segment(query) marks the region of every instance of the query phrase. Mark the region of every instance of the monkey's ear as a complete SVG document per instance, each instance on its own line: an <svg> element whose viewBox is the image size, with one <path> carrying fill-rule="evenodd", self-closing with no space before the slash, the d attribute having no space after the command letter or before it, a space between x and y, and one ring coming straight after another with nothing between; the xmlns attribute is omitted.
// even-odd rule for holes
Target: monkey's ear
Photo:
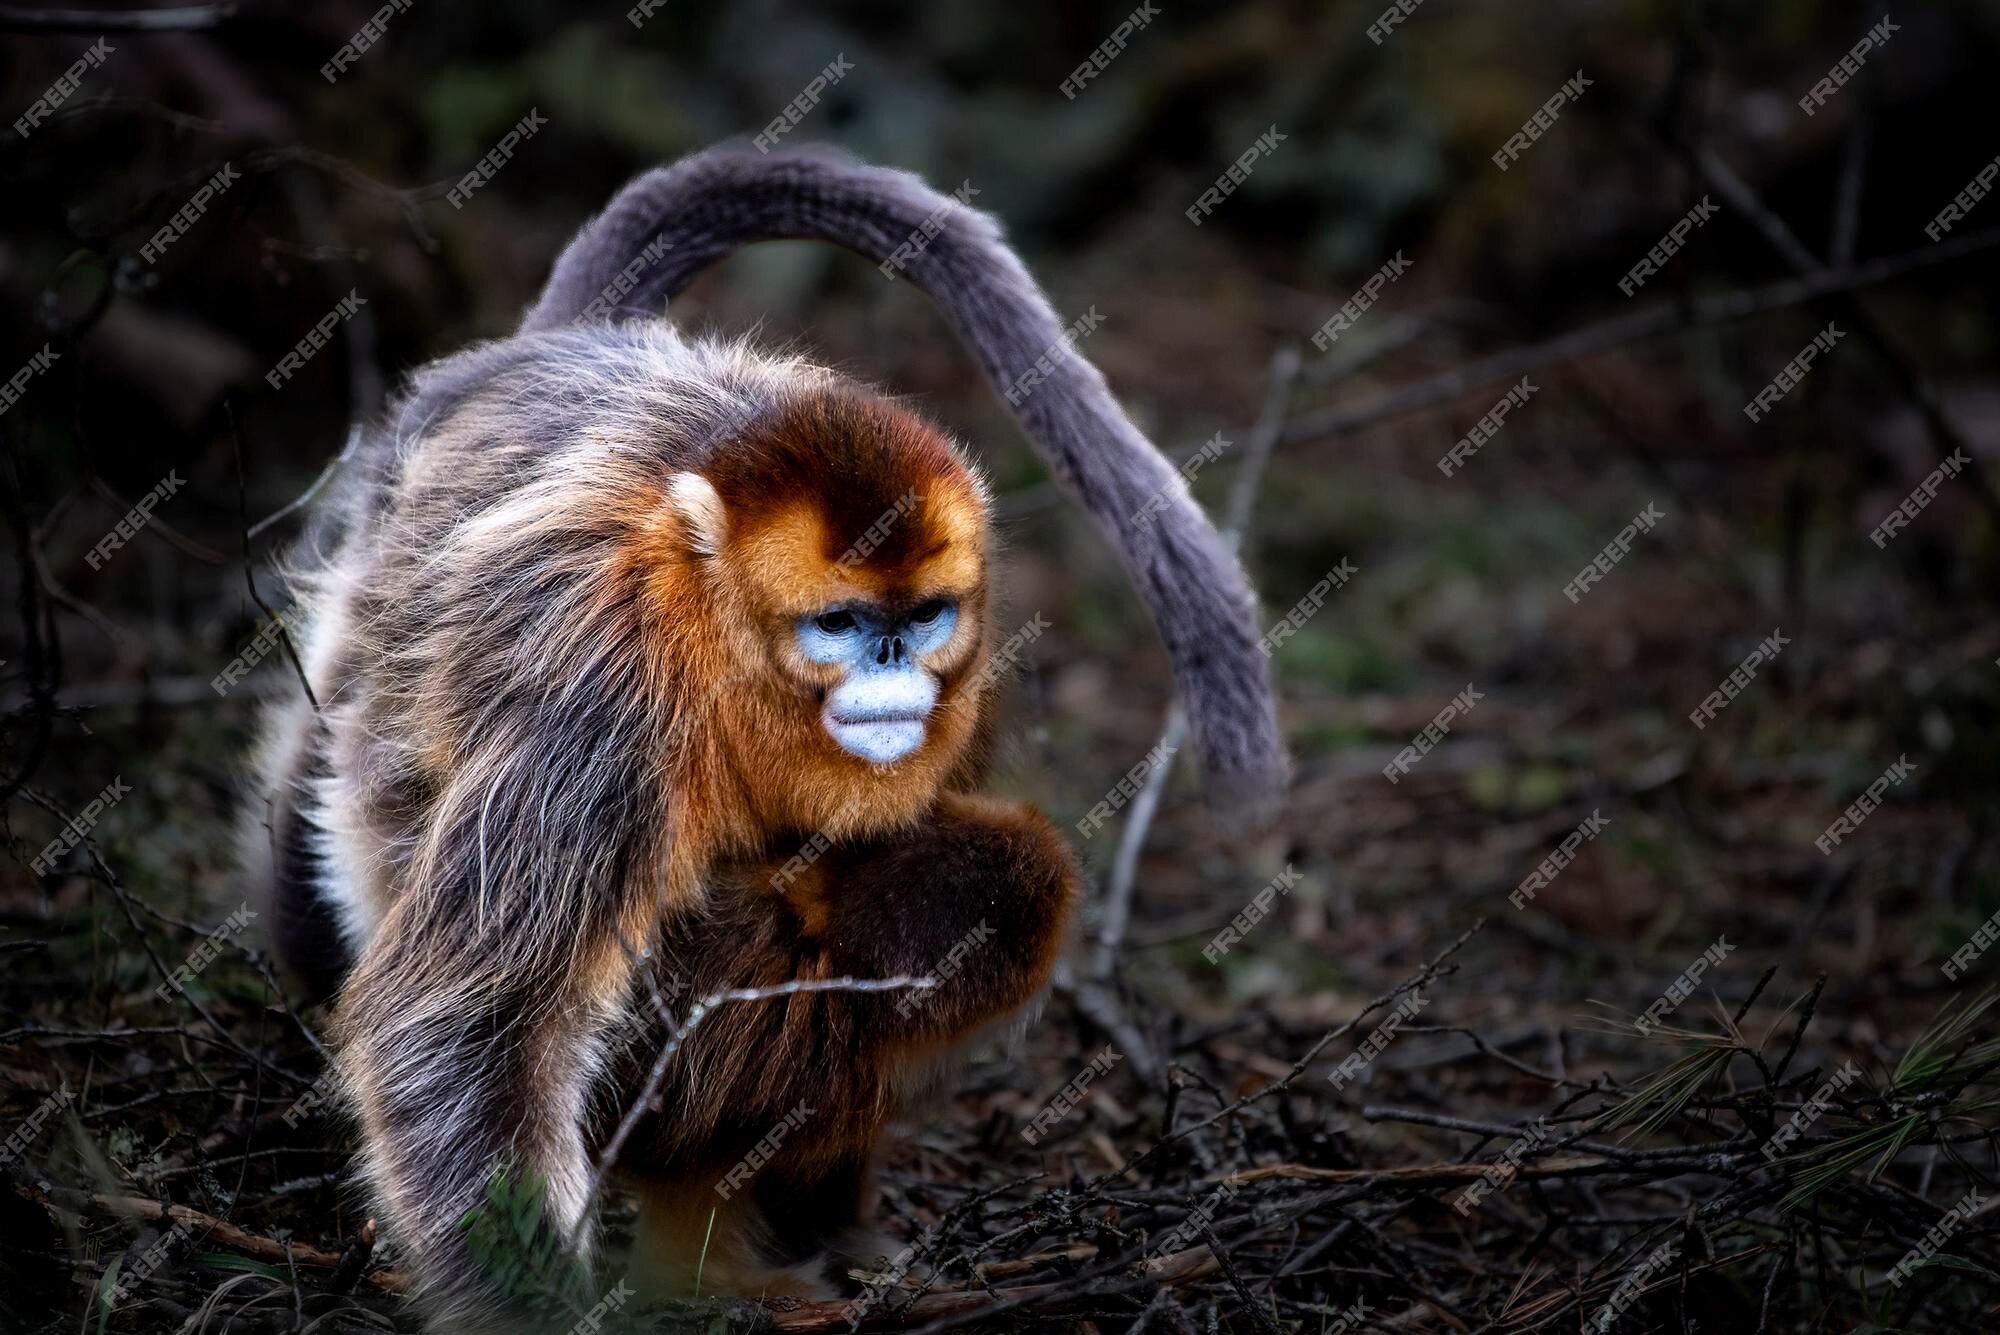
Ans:
<svg viewBox="0 0 2000 1335"><path fill-rule="evenodd" d="M711 483L698 473L684 471L672 474L667 486L668 503L680 519L690 547L698 556L720 555L727 536L727 515L723 502Z"/></svg>

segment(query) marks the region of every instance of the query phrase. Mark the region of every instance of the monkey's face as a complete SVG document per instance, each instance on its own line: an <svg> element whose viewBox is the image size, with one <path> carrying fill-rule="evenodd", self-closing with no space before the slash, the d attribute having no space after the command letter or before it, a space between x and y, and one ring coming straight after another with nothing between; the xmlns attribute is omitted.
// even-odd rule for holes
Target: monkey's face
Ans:
<svg viewBox="0 0 2000 1335"><path fill-rule="evenodd" d="M968 469L919 473L904 459L896 475L872 486L852 475L741 524L734 572L761 637L765 663L772 711L811 736L797 740L822 766L879 783L895 771L949 763L966 744L985 686L975 677L986 641L986 521L983 498Z"/></svg>
<svg viewBox="0 0 2000 1335"><path fill-rule="evenodd" d="M923 665L928 655L950 643L958 625L958 606L955 598L932 596L908 609L855 599L800 619L795 631L799 653L813 663L838 666L840 681L826 692L820 718L829 737L846 752L873 764L890 764L913 754L925 741L927 722L938 700L941 680Z"/></svg>
<svg viewBox="0 0 2000 1335"><path fill-rule="evenodd" d="M727 682L710 717L768 824L841 832L891 826L920 812L973 751L985 697L990 614L986 586L990 530L984 485L948 440L903 410L851 390L808 395L718 449L702 471L675 474L666 496L692 560L698 593L676 604L710 630L689 648L707 661L679 669L698 681Z"/></svg>

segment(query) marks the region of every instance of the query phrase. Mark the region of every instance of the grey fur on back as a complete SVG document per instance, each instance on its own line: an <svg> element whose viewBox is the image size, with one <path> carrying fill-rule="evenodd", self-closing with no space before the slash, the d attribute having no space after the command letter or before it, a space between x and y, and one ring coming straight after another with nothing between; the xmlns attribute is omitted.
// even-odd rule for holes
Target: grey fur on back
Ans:
<svg viewBox="0 0 2000 1335"><path fill-rule="evenodd" d="M1012 410L1057 477L1098 521L1123 557L1162 634L1205 768L1212 802L1255 818L1268 813L1284 791L1286 760L1275 717L1268 659L1260 650L1253 594L1234 556L1193 501L1178 473L1127 417L1095 367L1067 345L1064 326L991 217L933 190L912 174L868 165L824 148L761 154L725 145L636 177L568 244L520 330L524 334L555 329L584 318L606 289L656 239L672 247L639 269L635 286L603 315L611 319L645 318L657 312L701 270L752 241L788 238L829 240L879 262L934 228L926 246L900 260L902 276L930 294L959 332L996 388L1014 385L1046 353L1053 368ZM1166 502L1148 524L1138 518L1157 498Z"/></svg>

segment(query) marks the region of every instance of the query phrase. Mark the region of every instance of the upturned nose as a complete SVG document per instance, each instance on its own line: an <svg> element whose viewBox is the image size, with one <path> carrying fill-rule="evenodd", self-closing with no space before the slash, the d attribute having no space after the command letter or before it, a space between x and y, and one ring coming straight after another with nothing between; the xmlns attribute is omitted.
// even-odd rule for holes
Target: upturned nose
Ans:
<svg viewBox="0 0 2000 1335"><path fill-rule="evenodd" d="M885 636L879 643L875 659L878 665L900 664L905 661L906 651L901 635Z"/></svg>

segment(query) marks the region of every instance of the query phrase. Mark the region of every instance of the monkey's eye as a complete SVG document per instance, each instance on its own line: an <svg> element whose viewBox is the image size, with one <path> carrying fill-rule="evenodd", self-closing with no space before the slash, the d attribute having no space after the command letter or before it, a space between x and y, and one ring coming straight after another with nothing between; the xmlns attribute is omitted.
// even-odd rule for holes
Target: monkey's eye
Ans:
<svg viewBox="0 0 2000 1335"><path fill-rule="evenodd" d="M911 615L912 621L919 624L929 624L935 622L950 606L949 601L942 599L931 599L918 606Z"/></svg>
<svg viewBox="0 0 2000 1335"><path fill-rule="evenodd" d="M817 615L814 619L815 625L822 631L829 634L840 634L855 628L858 623L851 612L837 609Z"/></svg>

